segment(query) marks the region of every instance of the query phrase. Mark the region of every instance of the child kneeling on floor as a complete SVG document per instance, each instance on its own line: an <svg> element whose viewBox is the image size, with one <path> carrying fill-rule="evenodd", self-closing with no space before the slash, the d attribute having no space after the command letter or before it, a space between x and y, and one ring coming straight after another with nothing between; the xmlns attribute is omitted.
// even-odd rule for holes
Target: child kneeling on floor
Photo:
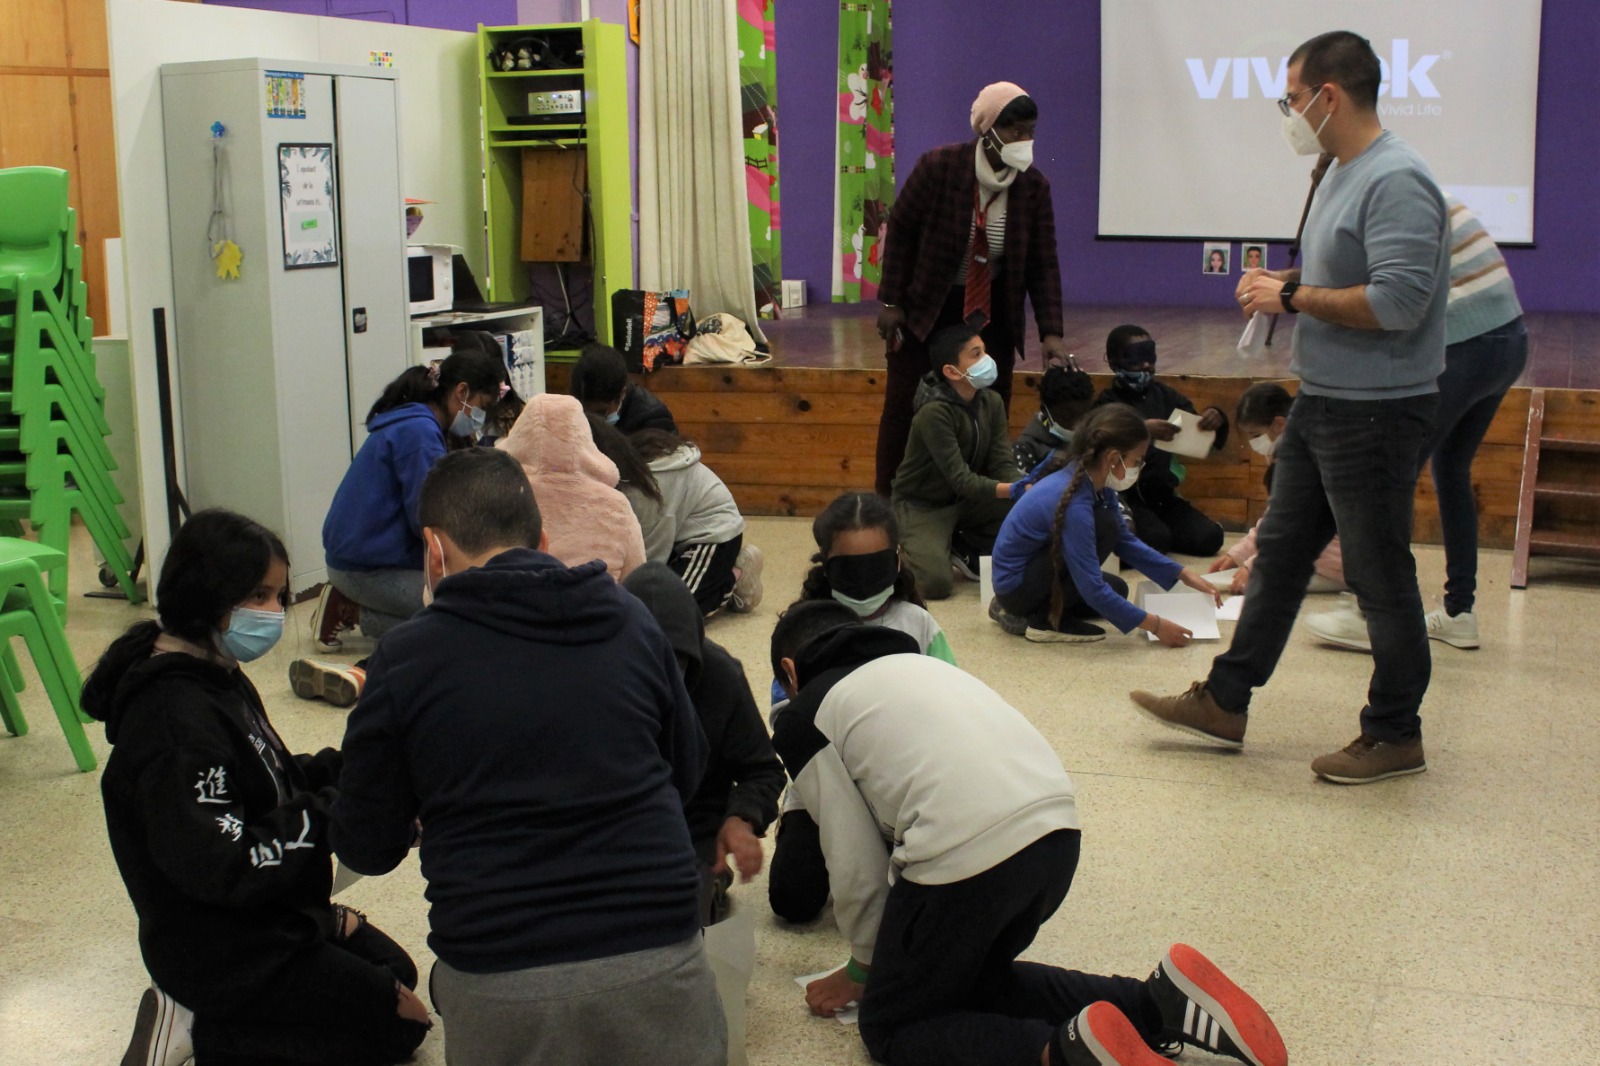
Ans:
<svg viewBox="0 0 1600 1066"><path fill-rule="evenodd" d="M1079 859L1081 834L1073 784L1050 745L1024 716L981 682L948 664L919 653L913 638L893 630L860 625L848 609L828 601L797 604L780 619L771 641L772 666L793 698L774 735L774 745L806 807L815 814L834 883L835 917L851 948L846 965L806 987L807 1006L823 1018L859 1000L859 1033L873 1060L893 1066L931 1063L996 1066L1163 1066L1152 1045L1180 1042L1259 1066L1287 1066L1287 1054L1277 1028L1262 1007L1195 948L1173 944L1146 980L1083 973L1017 959L1068 895Z"/></svg>
<svg viewBox="0 0 1600 1066"><path fill-rule="evenodd" d="M649 560L665 562L686 584L706 617L725 607L739 614L753 610L760 603L762 558L759 548L743 543L745 523L734 498L720 478L701 462L701 450L692 442L666 430L648 429L632 434L628 441L648 467L662 500L654 512L636 496L629 498L639 516Z"/></svg>
<svg viewBox="0 0 1600 1066"><path fill-rule="evenodd" d="M1093 406L1095 395L1090 376L1075 365L1067 366L1054 365L1045 370L1039 383L1040 410L1019 435L1012 448L1016 464L1021 471L1029 472L1071 443L1074 428Z"/></svg>
<svg viewBox="0 0 1600 1066"><path fill-rule="evenodd" d="M911 571L902 565L897 524L889 501L873 493L855 492L838 497L813 521L813 535L819 549L802 587L801 601L838 602L849 608L863 624L904 632L916 640L922 653L955 665L955 658L942 628L926 609ZM777 916L793 924L814 921L826 903L830 891L827 866L821 849L818 827L791 788L785 795L768 880L769 905ZM776 722L788 698L779 681L774 680L772 720Z"/></svg>
<svg viewBox="0 0 1600 1066"><path fill-rule="evenodd" d="M1126 528L1117 503L1117 492L1137 481L1151 439L1144 418L1123 404L1099 406L1078 425L1064 466L1040 479L1010 512L996 541L993 558L993 597L989 613L1008 632L1035 642L1086 642L1104 639L1104 629L1085 620L1101 616L1125 633L1140 627L1171 648L1185 646L1193 635L1180 625L1144 611L1127 600L1127 583L1100 568L1112 553L1168 590L1180 581L1212 597L1218 596L1205 578L1151 548Z"/></svg>
<svg viewBox="0 0 1600 1066"><path fill-rule="evenodd" d="M1251 449L1269 460L1265 481L1270 496L1275 448L1285 429L1293 398L1282 386L1271 382L1257 382L1244 392L1236 406L1235 423L1248 440ZM1210 565L1207 573L1233 572L1230 593L1244 594L1257 552L1257 533L1266 516L1264 511L1261 517L1243 538ZM1348 587L1344 581L1339 538L1335 536L1316 561L1313 575L1306 590L1309 594L1347 591Z"/></svg>

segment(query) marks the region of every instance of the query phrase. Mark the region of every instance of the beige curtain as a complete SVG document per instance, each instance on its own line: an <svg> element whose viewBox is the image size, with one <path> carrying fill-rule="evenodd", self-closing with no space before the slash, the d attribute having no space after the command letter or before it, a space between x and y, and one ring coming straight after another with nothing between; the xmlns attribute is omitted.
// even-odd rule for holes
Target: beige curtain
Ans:
<svg viewBox="0 0 1600 1066"><path fill-rule="evenodd" d="M735 0L642 0L640 7L640 287L646 290L689 289L697 317L725 310L746 321L754 338L761 340L752 277L753 270L745 176Z"/></svg>

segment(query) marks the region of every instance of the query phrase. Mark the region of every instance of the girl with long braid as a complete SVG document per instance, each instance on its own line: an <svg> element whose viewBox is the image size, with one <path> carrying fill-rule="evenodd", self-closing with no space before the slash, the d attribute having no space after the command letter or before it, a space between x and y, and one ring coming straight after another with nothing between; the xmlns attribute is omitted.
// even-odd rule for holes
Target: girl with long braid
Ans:
<svg viewBox="0 0 1600 1066"><path fill-rule="evenodd" d="M1086 620L1101 616L1125 633L1141 627L1169 647L1183 647L1193 635L1179 624L1144 611L1127 600L1127 584L1100 566L1113 553L1167 590L1180 582L1221 600L1202 576L1148 547L1127 528L1117 505L1117 492L1137 480L1150 439L1144 418L1124 404L1108 404L1093 411L1080 423L1056 469L1042 478L1013 506L1002 527L993 552L994 619L1009 632L1035 642L1088 642L1104 639L1104 629Z"/></svg>

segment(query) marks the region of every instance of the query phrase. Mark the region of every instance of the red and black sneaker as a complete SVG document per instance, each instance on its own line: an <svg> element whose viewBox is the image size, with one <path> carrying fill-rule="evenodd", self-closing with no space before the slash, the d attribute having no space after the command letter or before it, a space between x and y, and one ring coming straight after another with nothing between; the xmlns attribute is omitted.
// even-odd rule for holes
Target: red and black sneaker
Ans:
<svg viewBox="0 0 1600 1066"><path fill-rule="evenodd" d="M1188 1044L1210 1052L1230 1056L1255 1066L1287 1066L1287 1052L1279 1031L1263 1008L1199 951L1185 944L1174 944L1146 983L1161 1012L1164 1039L1178 1038Z"/></svg>
<svg viewBox="0 0 1600 1066"><path fill-rule="evenodd" d="M1127 1017L1110 1002L1100 1001L1091 1004L1057 1030L1050 1057L1051 1062L1060 1066L1166 1066L1166 1060L1152 1050Z"/></svg>
<svg viewBox="0 0 1600 1066"><path fill-rule="evenodd" d="M328 582L323 586L313 618L313 628L318 649L327 652L339 651L343 646L338 634L355 628L360 622L360 606Z"/></svg>

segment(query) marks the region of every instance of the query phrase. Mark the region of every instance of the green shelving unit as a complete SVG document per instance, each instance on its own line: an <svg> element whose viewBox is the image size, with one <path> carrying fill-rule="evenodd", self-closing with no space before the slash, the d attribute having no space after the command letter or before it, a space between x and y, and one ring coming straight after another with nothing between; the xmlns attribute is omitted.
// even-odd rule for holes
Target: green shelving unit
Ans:
<svg viewBox="0 0 1600 1066"><path fill-rule="evenodd" d="M488 298L495 301L524 300L529 294L526 268L520 257L521 222L523 209L521 154L526 149L562 151L578 146L586 149L592 230L590 237L596 335L604 342L611 340L611 293L634 287L631 214L632 194L626 82L626 32L623 26L592 19L583 22L527 26L479 26L480 90L488 261ZM503 72L492 69L488 57L497 47L532 36L560 39L568 45L581 41L584 65L573 68ZM581 122L543 125L514 125L507 120L526 113L527 93L538 89L582 89L585 107Z"/></svg>

